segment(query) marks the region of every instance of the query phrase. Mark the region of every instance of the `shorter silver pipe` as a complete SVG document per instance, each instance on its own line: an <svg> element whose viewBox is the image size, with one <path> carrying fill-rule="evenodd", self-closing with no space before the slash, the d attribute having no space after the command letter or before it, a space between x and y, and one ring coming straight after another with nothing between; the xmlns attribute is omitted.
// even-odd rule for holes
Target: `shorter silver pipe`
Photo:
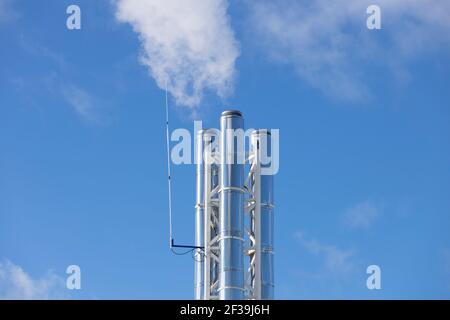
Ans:
<svg viewBox="0 0 450 320"><path fill-rule="evenodd" d="M203 198L204 192L203 185L204 169L203 152L204 148L203 137L204 130L199 130L196 135L196 187L195 221L195 246L200 247L204 246L203 236L204 232L203 228L204 224L204 209ZM203 250L201 249L195 249L194 257L195 261L194 268L194 295L196 300L202 300L204 296L204 289Z"/></svg>
<svg viewBox="0 0 450 320"><path fill-rule="evenodd" d="M274 299L274 208L273 185L273 175L260 175L260 214L261 228L260 232L261 236L261 257L260 261L261 265L261 299L266 300ZM259 130L255 130L252 134L256 136L258 141L257 145L259 154L258 158L263 160L268 158L271 153L271 136L270 131L263 129ZM261 164L261 168L270 168L271 163L264 163L264 160Z"/></svg>
<svg viewBox="0 0 450 320"><path fill-rule="evenodd" d="M214 217L217 216L217 209L213 204L214 197L212 192L217 185L218 175L217 167L214 158L216 152L217 138L217 132L213 129L208 129L203 132L204 160L203 171L203 215L204 213L203 222L204 245L203 256L204 292L203 299L209 300L210 298L216 294L213 285L217 278L217 271L216 262L213 258L212 240L216 235L217 225L216 227Z"/></svg>

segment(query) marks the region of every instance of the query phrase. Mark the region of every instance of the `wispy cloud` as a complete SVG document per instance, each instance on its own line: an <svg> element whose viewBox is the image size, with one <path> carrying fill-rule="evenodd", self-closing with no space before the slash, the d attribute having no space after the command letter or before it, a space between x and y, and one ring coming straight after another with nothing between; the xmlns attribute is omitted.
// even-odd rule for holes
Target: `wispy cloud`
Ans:
<svg viewBox="0 0 450 320"><path fill-rule="evenodd" d="M347 226L354 228L361 228L365 229L369 228L380 215L381 213L381 209L371 201L364 201L353 206L347 209L344 215L344 221Z"/></svg>
<svg viewBox="0 0 450 320"><path fill-rule="evenodd" d="M75 82L71 79L77 78L77 68L67 61L61 53L28 38L21 37L19 42L22 50L34 59L34 63L42 65L47 64L50 71L45 71L38 74L27 74L19 75L15 74L9 81L16 91L20 92L20 98L26 101L28 105L33 105L42 112L44 108L36 103L37 98L45 92L46 98L51 97L59 100L63 100L82 121L89 125L102 126L110 124L112 118L113 104L110 99L104 96L98 95L97 87L92 89L86 85L81 85L79 81ZM92 83L91 75L88 72L85 76L87 80L86 83Z"/></svg>
<svg viewBox="0 0 450 320"><path fill-rule="evenodd" d="M342 272L350 271L354 265L353 259L356 252L353 250L347 250L341 249L336 246L332 245L324 244L315 239L307 238L303 232L297 232L293 235L299 243L310 253L323 259L323 267L327 270L332 270Z"/></svg>
<svg viewBox="0 0 450 320"><path fill-rule="evenodd" d="M99 125L104 125L108 123L108 118L102 110L103 110L105 106L105 102L99 100L93 96L87 91L73 84L65 84L61 86L61 91L62 95L78 116L80 116L82 120L90 124Z"/></svg>
<svg viewBox="0 0 450 320"><path fill-rule="evenodd" d="M374 2L367 0L330 1L326 0L306 1L295 1L291 0L276 2L263 0L250 2L250 24L253 38L259 43L270 58L278 62L293 66L300 77L312 86L319 89L329 96L355 102L368 98L371 94L370 89L365 80L368 76L367 66L384 66L394 74L407 74L404 67L407 62L424 52L441 48L446 44L447 50L450 37L450 1L444 0L420 1L398 0L383 0L375 1L382 9L382 31L369 31L366 27L366 7Z"/></svg>
<svg viewBox="0 0 450 320"><path fill-rule="evenodd" d="M0 24L9 22L15 20L18 16L18 14L14 9L12 5L12 1L10 0L0 0Z"/></svg>
<svg viewBox="0 0 450 320"><path fill-rule="evenodd" d="M0 263L0 299L36 299L40 300L51 299L58 299L67 298L65 291L65 280L51 272L40 278L34 279L19 266L7 260Z"/></svg>
<svg viewBox="0 0 450 320"><path fill-rule="evenodd" d="M448 286L450 289L450 248L449 248L442 250L442 255L444 266L444 271L447 277Z"/></svg>
<svg viewBox="0 0 450 320"><path fill-rule="evenodd" d="M168 89L179 105L195 107L199 105L206 90L210 90L221 97L225 97L232 91L235 72L235 62L239 54L238 45L230 25L227 13L228 2L224 0L205 0L189 1L167 0L116 0L116 6L117 10L116 15L119 21L131 24L134 30L139 36L143 50L141 57L142 63L148 67L151 74L160 88L165 89L167 83Z"/></svg>
<svg viewBox="0 0 450 320"><path fill-rule="evenodd" d="M315 298L324 297L342 298L349 292L349 288L354 288L358 273L361 267L358 260L357 251L352 248L343 248L335 244L331 244L307 235L300 231L293 234L293 236L296 242L300 245L300 249L297 251L299 262L289 271L292 275L291 282L284 284L292 290L299 292L307 293L304 297Z"/></svg>

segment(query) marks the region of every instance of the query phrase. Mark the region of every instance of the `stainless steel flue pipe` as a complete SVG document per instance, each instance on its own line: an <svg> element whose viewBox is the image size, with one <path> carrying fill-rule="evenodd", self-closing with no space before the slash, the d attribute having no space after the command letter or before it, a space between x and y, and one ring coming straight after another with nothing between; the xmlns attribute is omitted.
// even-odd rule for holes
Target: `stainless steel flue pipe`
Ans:
<svg viewBox="0 0 450 320"><path fill-rule="evenodd" d="M219 212L219 243L220 255L219 284L218 291L220 300L237 300L244 299L244 257L243 253L244 247L244 163L239 163L242 158L242 153L245 150L238 150L239 145L237 140L236 131L244 128L244 123L242 115L239 111L230 110L222 113L220 120L221 137L220 142L220 179L219 199L220 203Z"/></svg>

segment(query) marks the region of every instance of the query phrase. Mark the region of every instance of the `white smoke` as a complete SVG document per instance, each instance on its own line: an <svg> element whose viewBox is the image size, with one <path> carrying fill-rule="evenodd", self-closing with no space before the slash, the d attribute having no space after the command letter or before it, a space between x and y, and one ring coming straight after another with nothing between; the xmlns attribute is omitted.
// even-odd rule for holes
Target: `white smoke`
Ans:
<svg viewBox="0 0 450 320"><path fill-rule="evenodd" d="M165 89L167 85L169 91L175 99L177 104L191 107L195 107L199 105L206 90L210 90L222 98L232 92L235 71L235 62L239 54L238 45L231 28L227 14L227 8L228 4L226 0L199 0L191 1L169 0L116 0L116 17L119 21L129 23L139 36L143 49L141 60L144 65L148 66L150 73L160 88Z"/></svg>

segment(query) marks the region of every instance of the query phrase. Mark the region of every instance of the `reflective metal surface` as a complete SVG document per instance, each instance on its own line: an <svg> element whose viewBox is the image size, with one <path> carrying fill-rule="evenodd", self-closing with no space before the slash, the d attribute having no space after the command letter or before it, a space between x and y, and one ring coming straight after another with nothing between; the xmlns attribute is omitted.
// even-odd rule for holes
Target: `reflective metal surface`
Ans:
<svg viewBox="0 0 450 320"><path fill-rule="evenodd" d="M219 196L220 204L220 209L219 219L220 223L219 232L220 265L219 276L219 298L222 300L238 300L244 298L244 257L243 253L244 221L244 195L243 191L244 181L244 164L238 162L238 154L236 138L233 133L234 129L243 129L243 119L240 113L236 112L224 112L221 117L220 162L220 192Z"/></svg>
<svg viewBox="0 0 450 320"><path fill-rule="evenodd" d="M261 243L261 299L274 299L274 254L273 250L274 244L274 222L273 187L273 175L261 175L260 180L260 197ZM271 144L270 133L266 130L258 130L257 133L259 137L259 150L262 160L261 167L270 168L270 163L264 163L264 158L271 154Z"/></svg>
<svg viewBox="0 0 450 320"><path fill-rule="evenodd" d="M204 192L203 187L204 165L203 156L204 145L203 140L203 130L199 130L196 136L196 175L196 188L195 221L195 246L204 246L203 235L204 233L203 228L204 223L203 196ZM194 258L195 262L194 269L194 295L195 299L199 300L203 299L204 286L203 253L203 249L195 249Z"/></svg>

